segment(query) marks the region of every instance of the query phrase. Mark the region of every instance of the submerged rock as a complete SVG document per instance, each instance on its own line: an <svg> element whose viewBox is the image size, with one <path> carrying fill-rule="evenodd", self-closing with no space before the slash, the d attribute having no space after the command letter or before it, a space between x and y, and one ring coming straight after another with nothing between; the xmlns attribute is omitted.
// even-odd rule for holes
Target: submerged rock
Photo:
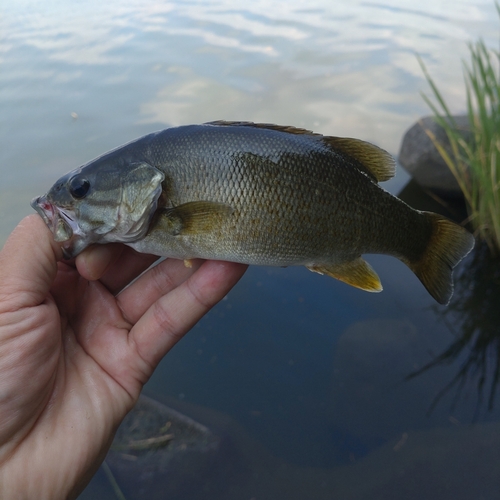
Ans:
<svg viewBox="0 0 500 500"><path fill-rule="evenodd" d="M395 319L374 319L357 322L346 329L339 339L334 359L334 370L332 382L331 409L333 425L347 435L356 436L358 440L369 444L380 443L408 430L432 426L446 419L447 409L440 407L432 415L425 417L431 402L429 395L443 387L447 380L444 373L426 373L410 381L405 378L413 371L424 365L429 358L428 348L417 328L410 321Z"/></svg>
<svg viewBox="0 0 500 500"><path fill-rule="evenodd" d="M215 433L200 423L181 413L148 397L141 396L138 402L122 423L117 432L111 448L106 458L106 462L117 484L126 494L126 499L161 499L178 500L188 498L192 500L206 498L208 484L221 490L209 492L214 496L222 494L224 487L224 476L233 473L237 462L231 440L227 437Z"/></svg>
<svg viewBox="0 0 500 500"><path fill-rule="evenodd" d="M182 451L172 446L170 462L164 453L173 442L163 448L152 449L142 455L135 450L113 449L107 460L126 499L211 500L263 500L272 499L301 500L307 499L322 500L442 500L497 499L500 488L500 424L496 422L471 425L453 418L427 430L418 430L409 425L394 431L382 446L371 448L365 456L358 457L355 450L348 464L331 468L302 466L272 455L239 424L226 415L183 402L179 408L183 413L171 410L174 400L168 400L168 406L141 397L140 403L117 435L115 442L119 449L132 436L133 441L142 440L146 434L144 430L161 430L165 417L173 424L159 435L175 431L178 422L186 424L199 437L221 444L207 453L205 445L191 448L192 457L199 453L198 459L191 462L188 455L177 461L175 455L182 458ZM408 357L414 349L417 332L411 323L395 320L382 324L359 323L348 329L350 338L344 340L359 352L358 361L363 362L376 341L375 334L365 349L362 340L370 330L394 329L394 334L388 333L381 339L374 364L383 368L394 365L396 373L405 373ZM342 369L349 369L353 377L359 366L346 359ZM404 342L392 349L397 334L404 336ZM364 408L365 422L377 417L370 414L370 408ZM357 375L368 384L375 374ZM178 445L190 446L180 431ZM86 496L81 499L112 498L108 496ZM163 461L164 467L154 464L155 460ZM182 469L172 465L184 461ZM198 423L183 414L194 415ZM349 352L339 353L338 360ZM415 398L415 393L409 393L408 398ZM302 427L297 427L297 433L302 432Z"/></svg>
<svg viewBox="0 0 500 500"><path fill-rule="evenodd" d="M426 130L430 130L436 138L450 152L450 144L447 136L442 127L437 124L432 116L427 116L420 119L405 133L399 153L399 162L402 166L424 189L428 189L445 198L461 198L462 194L457 182L426 132ZM469 121L467 116L454 116L455 120L459 129L467 139L470 135Z"/></svg>

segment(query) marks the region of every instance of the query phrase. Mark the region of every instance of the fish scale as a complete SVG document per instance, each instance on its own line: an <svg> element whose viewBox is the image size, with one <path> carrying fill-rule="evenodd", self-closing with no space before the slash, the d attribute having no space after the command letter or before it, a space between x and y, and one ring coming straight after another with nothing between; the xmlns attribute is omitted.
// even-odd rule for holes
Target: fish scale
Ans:
<svg viewBox="0 0 500 500"><path fill-rule="evenodd" d="M412 269L436 300L446 304L452 293L451 271L473 246L474 240L465 229L438 215L415 210L381 188L378 182L394 176L395 163L390 155L376 146L356 139L329 137L292 127L242 122L213 122L208 124L177 127L150 134L110 152L63 176L45 196L31 202L62 243L67 256L73 256L92 243L123 242L141 252L184 259L199 258L225 260L262 265L304 265L313 271L328 275L367 291L380 291L382 287L376 273L360 256L367 253L381 253L397 257Z"/></svg>
<svg viewBox="0 0 500 500"><path fill-rule="evenodd" d="M172 140L171 134L165 134L163 139L165 146L157 149L160 153L155 162L159 165L173 165L168 171L167 178L175 179L175 193L172 197L172 204L178 205L198 199L227 203L235 210L232 218L218 227L210 238L205 234L185 235L182 248L191 247L209 258L233 259L240 254L248 263L283 265L320 263L327 260L331 263L330 249L335 248L340 260L353 255L347 236L359 240L353 227L344 232L344 227L325 215L345 211L352 189L339 193L339 187L349 185L345 180L343 169L330 169L331 155L315 136L313 146L300 135L291 136L294 140L292 144L289 136L283 137L279 131L272 131L272 138L265 129L253 129L253 136L242 136L238 127L227 128L224 134L213 128L201 130L197 127L178 131L183 133L180 140ZM360 172L355 171L358 177L354 185L358 196L360 189L375 191L381 189ZM153 243L153 238L147 238L135 247L145 252L145 246ZM226 171L234 185L229 187L220 181ZM376 242L366 241L363 253L368 252ZM227 223L239 228L232 235L227 232ZM160 233L154 239L160 245L165 245ZM366 233L374 221L366 220L364 224ZM171 158L183 157L183 163L171 162ZM220 153L220 141L223 145L224 155ZM227 196L233 192L237 193L234 197ZM185 254L177 257L193 257ZM301 160L297 167L297 156Z"/></svg>

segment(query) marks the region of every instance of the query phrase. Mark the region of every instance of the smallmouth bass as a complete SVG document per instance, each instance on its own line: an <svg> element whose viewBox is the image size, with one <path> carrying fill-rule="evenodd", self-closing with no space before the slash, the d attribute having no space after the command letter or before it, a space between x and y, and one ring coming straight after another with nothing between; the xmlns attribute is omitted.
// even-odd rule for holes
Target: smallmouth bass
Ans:
<svg viewBox="0 0 500 500"><path fill-rule="evenodd" d="M438 303L448 303L453 291L452 270L474 246L474 237L460 226L437 214L415 210L380 187L378 182L390 179L395 174L395 161L387 152L369 143L355 139L323 136L303 129L276 125L220 121L172 128L147 135L109 152L61 177L45 195L34 199L31 204L44 220L62 246L66 258L74 257L91 243L123 242L140 252L182 259L200 258L232 261L250 264L279 266L302 265L313 271L331 276L361 289L374 292L382 290L379 277L361 255L368 253L388 254L398 258L410 267Z"/></svg>

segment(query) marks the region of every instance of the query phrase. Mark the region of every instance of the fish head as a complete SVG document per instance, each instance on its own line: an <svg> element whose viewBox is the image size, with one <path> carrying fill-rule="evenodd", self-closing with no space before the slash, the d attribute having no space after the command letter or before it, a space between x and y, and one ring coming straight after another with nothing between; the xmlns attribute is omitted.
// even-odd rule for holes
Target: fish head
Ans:
<svg viewBox="0 0 500 500"><path fill-rule="evenodd" d="M142 161L135 162L115 161L107 159L100 159L70 172L60 178L45 195L33 199L31 205L39 214L53 234L55 241L61 242L64 258L73 258L92 243L127 242L137 241L145 235L158 204L158 200L162 192L163 173L147 163Z"/></svg>

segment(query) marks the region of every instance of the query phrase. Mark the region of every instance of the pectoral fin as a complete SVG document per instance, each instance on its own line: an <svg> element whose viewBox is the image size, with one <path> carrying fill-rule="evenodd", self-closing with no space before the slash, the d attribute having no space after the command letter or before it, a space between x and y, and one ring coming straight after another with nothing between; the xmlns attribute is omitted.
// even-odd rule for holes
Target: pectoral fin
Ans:
<svg viewBox="0 0 500 500"><path fill-rule="evenodd" d="M333 265L312 265L306 267L311 271L330 276L360 289L371 292L379 292L383 289L379 278L377 274L369 264L360 257L354 260Z"/></svg>
<svg viewBox="0 0 500 500"><path fill-rule="evenodd" d="M183 234L195 234L209 232L233 212L233 208L228 205L221 203L206 201L193 201L171 208L162 208L160 214L161 224L167 232L175 236Z"/></svg>

